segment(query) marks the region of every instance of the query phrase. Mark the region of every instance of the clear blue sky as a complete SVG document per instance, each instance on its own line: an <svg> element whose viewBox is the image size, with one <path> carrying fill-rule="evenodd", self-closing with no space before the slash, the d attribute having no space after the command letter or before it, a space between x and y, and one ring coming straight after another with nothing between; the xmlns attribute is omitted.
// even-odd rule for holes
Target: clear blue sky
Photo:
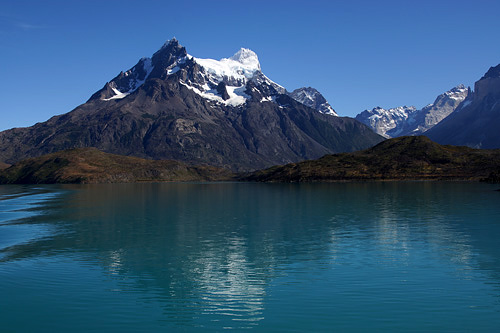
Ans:
<svg viewBox="0 0 500 333"><path fill-rule="evenodd" d="M477 0L473 1L314 1L257 1L149 1L92 1L39 1L5 0L0 8L0 130L31 125L71 110L83 102L121 71L129 69L142 57L152 55L167 40L175 36L192 56L218 59L231 56L241 47L250 48L258 54L263 72L270 78L290 91L301 86L313 86L321 92L341 116L354 116L363 110L379 106L386 108L412 104L419 108L433 101L437 95L461 83L472 85L491 67L500 63L500 1Z"/></svg>

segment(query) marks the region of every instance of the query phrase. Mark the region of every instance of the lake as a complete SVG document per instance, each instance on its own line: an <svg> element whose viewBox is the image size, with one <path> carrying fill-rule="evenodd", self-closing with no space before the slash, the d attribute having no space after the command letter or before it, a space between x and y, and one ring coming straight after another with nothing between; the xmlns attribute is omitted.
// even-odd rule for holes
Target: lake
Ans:
<svg viewBox="0 0 500 333"><path fill-rule="evenodd" d="M453 332L467 331L486 332L500 331L500 198L499 185L446 182L373 182L369 183L297 184L231 183L172 183L83 185L0 186L0 332L78 332L101 331L131 332L248 330L282 332L340 331Z"/></svg>

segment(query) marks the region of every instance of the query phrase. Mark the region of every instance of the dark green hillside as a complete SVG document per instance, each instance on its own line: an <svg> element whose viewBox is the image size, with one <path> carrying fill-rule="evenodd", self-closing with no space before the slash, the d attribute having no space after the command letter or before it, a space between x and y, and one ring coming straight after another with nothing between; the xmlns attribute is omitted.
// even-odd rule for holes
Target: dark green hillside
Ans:
<svg viewBox="0 0 500 333"><path fill-rule="evenodd" d="M201 181L226 180L230 178L232 174L224 169L206 166L189 166L183 163L175 161L165 161L149 160L133 157L123 156L105 153L93 148L81 148L59 152L21 161L4 170L0 171L0 184L56 183L106 183L152 181Z"/></svg>
<svg viewBox="0 0 500 333"><path fill-rule="evenodd" d="M480 180L489 177L492 182L500 169L500 150L483 150L464 147L440 145L423 136L403 137L387 140L369 149L357 152L330 155L326 155L320 159L278 166L248 174L242 179L257 181L297 182L318 181L371 180Z"/></svg>

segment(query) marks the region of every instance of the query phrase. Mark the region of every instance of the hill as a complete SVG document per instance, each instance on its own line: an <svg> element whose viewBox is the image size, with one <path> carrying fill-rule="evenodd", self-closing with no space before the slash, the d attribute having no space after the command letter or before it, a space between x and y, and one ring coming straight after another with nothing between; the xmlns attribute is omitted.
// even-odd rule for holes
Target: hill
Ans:
<svg viewBox="0 0 500 333"><path fill-rule="evenodd" d="M489 177L491 181L498 176L500 169L500 150L482 150L465 147L439 145L424 136L410 136L387 140L369 149L357 152L327 155L319 159L278 166L244 175L241 179L253 181L290 182L333 181L362 180L481 180Z"/></svg>
<svg viewBox="0 0 500 333"><path fill-rule="evenodd" d="M230 179L232 175L229 171L211 166L189 166L181 162L165 160L150 160L134 157L116 155L102 152L95 148L78 148L50 154L39 157L23 160L0 172L0 184L68 183L114 183L148 181L203 181L226 180Z"/></svg>

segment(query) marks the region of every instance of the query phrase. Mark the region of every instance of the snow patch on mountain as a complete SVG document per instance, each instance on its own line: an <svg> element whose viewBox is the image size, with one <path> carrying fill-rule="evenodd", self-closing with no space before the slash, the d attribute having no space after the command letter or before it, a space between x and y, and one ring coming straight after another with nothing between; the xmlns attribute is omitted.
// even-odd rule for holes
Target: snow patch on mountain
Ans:
<svg viewBox="0 0 500 333"><path fill-rule="evenodd" d="M121 99L125 97L139 88L149 77L154 67L151 58L142 58L136 66L125 72L120 73L120 75L109 83L112 90L115 95L108 98L102 98L106 101L117 99Z"/></svg>
<svg viewBox="0 0 500 333"><path fill-rule="evenodd" d="M117 99L121 99L130 94L128 93L123 93L121 92L117 89L113 87L112 86L112 91L116 94L112 96L113 97L102 99L105 101L107 101Z"/></svg>
<svg viewBox="0 0 500 333"><path fill-rule="evenodd" d="M254 76L256 72L261 70L259 61L257 55L249 49L242 48L230 58L224 58L220 60L195 58L194 61L203 67L208 75L209 80L217 84L223 81L230 83L232 83L231 86L240 86L247 83Z"/></svg>
<svg viewBox="0 0 500 333"><path fill-rule="evenodd" d="M207 85L202 86L202 90L192 85L186 83L180 80L180 83L202 97L218 103L232 106L236 107L246 103L247 100L252 98L245 93L246 87L244 86L226 86L229 98L225 100L220 96L216 89L212 89Z"/></svg>

